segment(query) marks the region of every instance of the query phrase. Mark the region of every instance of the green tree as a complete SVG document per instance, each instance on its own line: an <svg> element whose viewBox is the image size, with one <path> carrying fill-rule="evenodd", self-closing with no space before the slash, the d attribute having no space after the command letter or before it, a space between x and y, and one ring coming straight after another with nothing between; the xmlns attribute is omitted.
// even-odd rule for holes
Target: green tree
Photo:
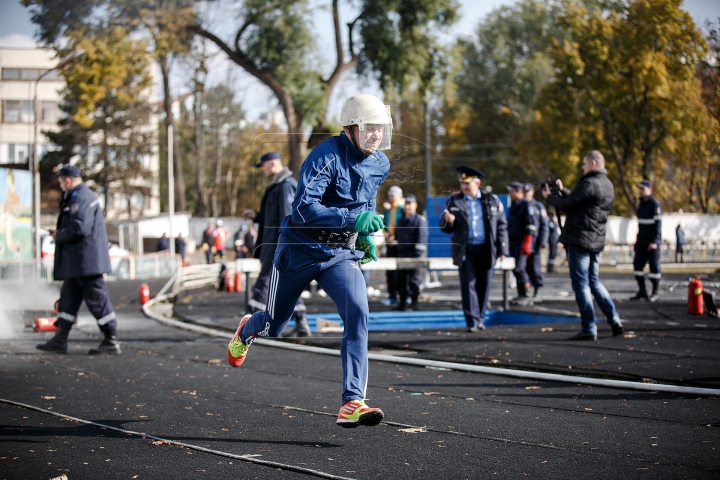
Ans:
<svg viewBox="0 0 720 480"><path fill-rule="evenodd" d="M330 95L343 73L358 65L361 73L375 72L382 83L403 85L417 73L417 59L430 54L422 52L431 42L432 33L451 24L458 13L456 0L364 0L360 3L358 16L347 24L345 48L339 12L339 0L331 0L335 54L335 63L328 75L322 73L327 66L317 55L317 39L311 27L310 11L306 0L278 0L271 2L260 0L246 0L240 3L241 22L230 42L200 23L188 25L189 30L214 43L233 61L270 88L281 105L288 126L289 168L297 173L305 155L304 127L312 124L313 130L308 143L312 146L323 139L330 130L326 124L327 110Z"/></svg>
<svg viewBox="0 0 720 480"><path fill-rule="evenodd" d="M700 95L693 93L700 91L700 83L695 74L696 65L706 52L706 45L689 14L680 8L681 0L632 0L625 11L606 14L588 12L584 6L570 3L558 22L567 36L555 42L550 54L555 70L553 81L544 88L537 102L536 119L522 150L525 157L550 167L560 164L575 165L586 150L597 148L605 152L611 177L619 185L624 197L623 208L634 210L637 204L634 185L642 178L654 179L662 191L665 179L662 173L682 142L693 141L689 132L708 132L710 118Z"/></svg>
<svg viewBox="0 0 720 480"><path fill-rule="evenodd" d="M85 52L61 72L67 81L62 108L66 115L59 123L62 129L58 132L44 132L59 148L48 155L49 164L67 163L73 158L84 169L86 180L104 195L106 209L112 202L113 192L119 192L127 201L127 214L131 217L142 212L142 208L135 210L130 199L135 195L147 196L155 180L147 168L149 156L153 153L155 129L152 119L152 105L148 97L152 80L145 42L129 40L125 31L119 27L112 27L97 35L85 35L81 38L72 38L72 43Z"/></svg>

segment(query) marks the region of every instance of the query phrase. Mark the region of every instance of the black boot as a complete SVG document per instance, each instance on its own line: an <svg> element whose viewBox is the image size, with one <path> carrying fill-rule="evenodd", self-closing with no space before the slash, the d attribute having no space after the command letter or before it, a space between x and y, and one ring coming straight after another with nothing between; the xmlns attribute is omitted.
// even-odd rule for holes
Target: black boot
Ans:
<svg viewBox="0 0 720 480"><path fill-rule="evenodd" d="M639 290L634 296L629 299L631 300L635 300L648 299L648 296L645 285L645 280L644 276L635 275L635 277L638 284Z"/></svg>
<svg viewBox="0 0 720 480"><path fill-rule="evenodd" d="M407 307L407 297L403 297L401 296L396 308L395 309L395 310L400 311L405 311Z"/></svg>
<svg viewBox="0 0 720 480"><path fill-rule="evenodd" d="M88 354L93 355L106 353L107 354L120 354L121 352L117 339L116 329L109 329L103 331L104 337L105 337L97 348L90 349Z"/></svg>
<svg viewBox="0 0 720 480"><path fill-rule="evenodd" d="M312 336L311 331L305 315L296 318L296 329L297 337L308 337Z"/></svg>
<svg viewBox="0 0 720 480"><path fill-rule="evenodd" d="M36 348L40 350L45 351L64 354L67 353L67 340L71 329L63 326L58 326L55 336L49 340L45 343L36 345Z"/></svg>
<svg viewBox="0 0 720 480"><path fill-rule="evenodd" d="M414 311L418 311L419 310L418 297L412 297L411 299L410 310Z"/></svg>

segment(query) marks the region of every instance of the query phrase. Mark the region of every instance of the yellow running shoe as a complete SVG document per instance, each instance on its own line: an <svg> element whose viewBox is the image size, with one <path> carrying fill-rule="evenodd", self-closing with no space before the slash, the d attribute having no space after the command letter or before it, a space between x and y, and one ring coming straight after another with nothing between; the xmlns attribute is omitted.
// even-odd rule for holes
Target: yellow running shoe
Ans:
<svg viewBox="0 0 720 480"><path fill-rule="evenodd" d="M247 313L241 320L233 338L228 345L228 360L230 365L234 367L239 367L243 362L246 356L249 345L244 344L240 338L241 331L246 322L250 319L251 315Z"/></svg>
<svg viewBox="0 0 720 480"><path fill-rule="evenodd" d="M337 419L337 424L344 428L354 428L361 425L368 426L374 426L380 423L384 417L384 413L378 408L372 408L367 406L364 399L360 400L351 400L345 403L340 410Z"/></svg>

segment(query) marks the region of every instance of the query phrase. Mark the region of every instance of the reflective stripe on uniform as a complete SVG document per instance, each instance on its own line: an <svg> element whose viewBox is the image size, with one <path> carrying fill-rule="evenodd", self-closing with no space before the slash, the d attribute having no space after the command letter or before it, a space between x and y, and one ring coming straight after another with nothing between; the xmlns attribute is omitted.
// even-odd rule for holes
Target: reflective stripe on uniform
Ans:
<svg viewBox="0 0 720 480"><path fill-rule="evenodd" d="M654 279L660 279L661 277L661 273L649 273L648 276L649 278Z"/></svg>
<svg viewBox="0 0 720 480"><path fill-rule="evenodd" d="M526 228L531 231L536 231L537 229L538 228L534 225L527 225L527 227Z"/></svg>
<svg viewBox="0 0 720 480"><path fill-rule="evenodd" d="M97 319L97 324L101 326L106 324L115 319L116 319L116 315L114 311L109 314L99 319Z"/></svg>
<svg viewBox="0 0 720 480"><path fill-rule="evenodd" d="M655 223L656 223L656 219L652 218L654 219L638 219L639 224L644 225L651 225Z"/></svg>
<svg viewBox="0 0 720 480"><path fill-rule="evenodd" d="M248 303L249 303L249 306L261 311L265 311L265 310L267 306L266 304L253 299L250 299Z"/></svg>
<svg viewBox="0 0 720 480"><path fill-rule="evenodd" d="M74 323L76 319L76 316L64 312L60 312L57 317L68 321Z"/></svg>
<svg viewBox="0 0 720 480"><path fill-rule="evenodd" d="M634 271L634 275L637 276L643 276L646 274L642 271Z"/></svg>
<svg viewBox="0 0 720 480"><path fill-rule="evenodd" d="M426 251L427 250L427 246L423 244L416 244L415 246L416 250L422 251Z"/></svg>

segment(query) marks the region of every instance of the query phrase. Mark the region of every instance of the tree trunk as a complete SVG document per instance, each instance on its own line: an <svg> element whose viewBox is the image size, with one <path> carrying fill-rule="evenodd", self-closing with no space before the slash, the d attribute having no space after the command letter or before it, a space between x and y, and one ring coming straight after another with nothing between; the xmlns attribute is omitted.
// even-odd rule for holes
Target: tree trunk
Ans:
<svg viewBox="0 0 720 480"><path fill-rule="evenodd" d="M173 161L175 190L174 194L175 198L175 207L176 211L186 211L184 175L180 156L175 134L171 141L173 142L173 158L167 161ZM173 124L172 101L169 83L169 74L168 59L166 55L161 55L158 60L160 65L163 79L164 103L164 107L166 115L165 119L165 123L167 130Z"/></svg>
<svg viewBox="0 0 720 480"><path fill-rule="evenodd" d="M220 186L222 178L221 175L222 160L220 138L220 122L217 122L216 126L215 153L215 169L214 184L212 189L211 200L213 216L218 217L220 216L219 199Z"/></svg>

